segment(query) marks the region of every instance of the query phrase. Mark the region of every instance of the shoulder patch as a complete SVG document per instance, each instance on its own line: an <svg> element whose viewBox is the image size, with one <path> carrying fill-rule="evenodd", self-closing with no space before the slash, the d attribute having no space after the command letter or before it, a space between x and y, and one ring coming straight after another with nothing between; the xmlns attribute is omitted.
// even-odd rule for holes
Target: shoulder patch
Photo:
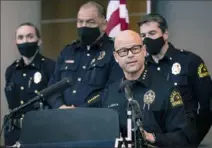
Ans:
<svg viewBox="0 0 212 148"><path fill-rule="evenodd" d="M197 71L199 78L203 78L204 77L209 76L209 73L205 64L203 63L201 63L198 68Z"/></svg>
<svg viewBox="0 0 212 148"><path fill-rule="evenodd" d="M176 91L172 91L171 95L170 96L170 100L169 98L172 107L182 106L183 104L182 98L180 93Z"/></svg>

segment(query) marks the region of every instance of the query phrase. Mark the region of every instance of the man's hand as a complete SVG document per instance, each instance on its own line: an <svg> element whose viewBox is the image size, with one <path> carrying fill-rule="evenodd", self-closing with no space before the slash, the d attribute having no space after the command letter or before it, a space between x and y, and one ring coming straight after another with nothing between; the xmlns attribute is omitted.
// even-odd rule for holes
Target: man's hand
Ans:
<svg viewBox="0 0 212 148"><path fill-rule="evenodd" d="M144 133L146 140L150 142L151 143L155 143L155 139L156 140L154 135L151 133L149 133L144 130Z"/></svg>
<svg viewBox="0 0 212 148"><path fill-rule="evenodd" d="M72 109L76 107L73 105L69 106L65 105L63 105L58 108L60 109Z"/></svg>

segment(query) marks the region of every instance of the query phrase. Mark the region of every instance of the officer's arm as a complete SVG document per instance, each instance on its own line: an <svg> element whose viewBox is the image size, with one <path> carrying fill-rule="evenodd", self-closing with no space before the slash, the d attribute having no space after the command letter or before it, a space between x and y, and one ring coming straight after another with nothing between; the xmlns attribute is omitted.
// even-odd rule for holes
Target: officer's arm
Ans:
<svg viewBox="0 0 212 148"><path fill-rule="evenodd" d="M198 128L200 141L199 141L200 143L209 130L211 126L211 117L212 115L210 111L210 101L212 97L212 83L211 78L208 71L206 66L202 59L199 57L194 55L190 55L189 59L191 59L191 61L189 67L189 72L190 76L189 78L189 82L192 87L193 90L191 91L195 94L193 94L195 100L199 101L199 108L197 122L197 126Z"/></svg>
<svg viewBox="0 0 212 148"><path fill-rule="evenodd" d="M14 65L10 66L6 69L5 76L6 83L5 86L5 93L8 104L9 109L13 109L12 108L11 104L13 103L16 96L15 91L15 84L12 80L12 75L15 71L14 72L15 68L14 70L13 66Z"/></svg>
<svg viewBox="0 0 212 148"><path fill-rule="evenodd" d="M184 109L182 98L180 94L177 90L173 90L170 95L166 106L164 124L162 128L163 130L164 128L164 134L161 134L155 133L156 140L155 142L157 146L172 146L176 145L181 146L189 145L190 144L188 139L184 131L185 126L187 126Z"/></svg>
<svg viewBox="0 0 212 148"><path fill-rule="evenodd" d="M61 80L61 76L60 69L63 59L63 57L62 53L61 53L56 63L55 67L54 72L51 77L49 81L48 87L49 86L56 83L57 82ZM58 108L63 105L64 105L63 98L62 96L64 95L61 93L57 93L47 99L48 104L52 107L50 108Z"/></svg>
<svg viewBox="0 0 212 148"><path fill-rule="evenodd" d="M115 60L113 56L112 57L110 63L109 77L106 87L109 87L107 86L117 81L118 80L120 80L123 76L123 71Z"/></svg>

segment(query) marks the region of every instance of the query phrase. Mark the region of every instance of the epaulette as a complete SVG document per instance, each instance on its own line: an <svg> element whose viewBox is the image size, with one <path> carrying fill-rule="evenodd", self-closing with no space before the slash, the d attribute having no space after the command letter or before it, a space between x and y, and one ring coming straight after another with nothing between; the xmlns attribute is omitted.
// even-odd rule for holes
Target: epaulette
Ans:
<svg viewBox="0 0 212 148"><path fill-rule="evenodd" d="M16 65L20 62L20 59L17 59L13 61L11 65L11 66Z"/></svg>
<svg viewBox="0 0 212 148"><path fill-rule="evenodd" d="M110 40L114 42L115 38L109 37L109 41Z"/></svg>
<svg viewBox="0 0 212 148"><path fill-rule="evenodd" d="M69 44L64 47L66 48L70 48L68 47L76 48L80 45L80 41L79 40L75 40L73 41Z"/></svg>

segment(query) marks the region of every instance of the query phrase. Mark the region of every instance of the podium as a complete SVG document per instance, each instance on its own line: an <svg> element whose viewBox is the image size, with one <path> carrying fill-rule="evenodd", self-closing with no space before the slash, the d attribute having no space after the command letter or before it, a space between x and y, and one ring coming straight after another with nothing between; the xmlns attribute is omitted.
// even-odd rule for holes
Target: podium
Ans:
<svg viewBox="0 0 212 148"><path fill-rule="evenodd" d="M24 118L21 132L20 139L21 148L67 148L113 148L115 143L115 139L119 136L119 117L117 112L111 109L101 108L77 108L73 109L57 109L36 111L32 111L27 113Z"/></svg>

